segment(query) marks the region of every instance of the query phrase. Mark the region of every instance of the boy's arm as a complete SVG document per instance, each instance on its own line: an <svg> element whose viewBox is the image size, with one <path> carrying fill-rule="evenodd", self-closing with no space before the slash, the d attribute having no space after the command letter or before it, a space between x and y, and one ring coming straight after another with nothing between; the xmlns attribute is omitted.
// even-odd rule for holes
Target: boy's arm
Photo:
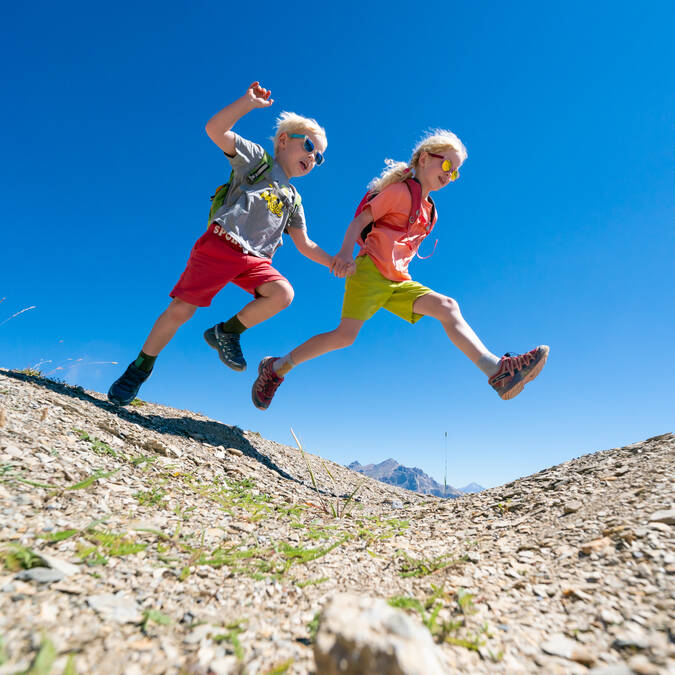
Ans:
<svg viewBox="0 0 675 675"><path fill-rule="evenodd" d="M332 269L335 259L331 256L313 241L308 238L307 233L303 228L291 227L289 230L289 235L296 246L299 252L311 260L330 268L337 276L346 276L346 273L339 274Z"/></svg>
<svg viewBox="0 0 675 675"><path fill-rule="evenodd" d="M348 275L352 273L354 265L353 256L354 246L364 228L372 221L371 209L367 205L362 212L351 222L346 231L342 246L339 252L333 259L331 266L331 271L339 277Z"/></svg>
<svg viewBox="0 0 675 675"><path fill-rule="evenodd" d="M251 84L243 96L224 108L210 119L206 125L206 131L211 140L228 155L235 155L235 136L231 129L240 118L255 108L269 107L274 101L270 98L271 90L263 89L257 80Z"/></svg>

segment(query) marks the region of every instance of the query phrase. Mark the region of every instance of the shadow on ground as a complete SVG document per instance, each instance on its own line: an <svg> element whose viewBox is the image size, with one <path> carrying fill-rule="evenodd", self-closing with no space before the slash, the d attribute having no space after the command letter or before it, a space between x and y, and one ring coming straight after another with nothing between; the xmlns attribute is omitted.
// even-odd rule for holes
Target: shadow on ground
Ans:
<svg viewBox="0 0 675 675"><path fill-rule="evenodd" d="M106 400L102 401L90 395L81 386L74 386L51 379L11 370L0 370L0 374L12 379L33 384L44 389L92 404L129 422L153 431L189 438L194 441L207 443L215 447L221 446L238 448L246 455L259 462L282 477L297 483L302 483L278 466L268 457L260 453L249 441L241 428L209 420L197 420L187 415L180 417L170 417L139 412L114 405Z"/></svg>

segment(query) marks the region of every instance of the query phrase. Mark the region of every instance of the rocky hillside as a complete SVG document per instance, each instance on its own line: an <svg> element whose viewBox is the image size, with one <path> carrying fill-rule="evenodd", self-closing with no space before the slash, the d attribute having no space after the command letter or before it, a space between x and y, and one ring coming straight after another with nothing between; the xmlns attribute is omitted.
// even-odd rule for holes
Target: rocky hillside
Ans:
<svg viewBox="0 0 675 675"><path fill-rule="evenodd" d="M17 372L0 371L0 673L107 674L208 673L510 673L583 674L667 673L675 670L675 549L673 495L675 437L669 433L639 443L588 454L501 487L451 500L422 496L387 485L241 429L193 413L146 403L126 410L114 409L101 395Z"/></svg>
<svg viewBox="0 0 675 675"><path fill-rule="evenodd" d="M445 486L440 484L419 468L415 467L408 467L401 465L393 459L388 459L380 463L361 465L357 460L348 465L349 469L391 485L397 486L417 493L442 497L455 498L461 496L463 492L449 485Z"/></svg>

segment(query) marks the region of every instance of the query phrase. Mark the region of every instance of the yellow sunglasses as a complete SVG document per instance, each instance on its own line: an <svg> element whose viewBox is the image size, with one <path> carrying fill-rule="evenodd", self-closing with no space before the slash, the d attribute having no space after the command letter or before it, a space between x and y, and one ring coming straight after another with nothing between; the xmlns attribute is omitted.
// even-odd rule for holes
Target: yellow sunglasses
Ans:
<svg viewBox="0 0 675 675"><path fill-rule="evenodd" d="M450 181L453 182L459 178L459 171L456 169L453 170L453 166L451 161L447 159L442 155L434 153L428 152L429 156L442 159L441 167L444 172L451 172Z"/></svg>

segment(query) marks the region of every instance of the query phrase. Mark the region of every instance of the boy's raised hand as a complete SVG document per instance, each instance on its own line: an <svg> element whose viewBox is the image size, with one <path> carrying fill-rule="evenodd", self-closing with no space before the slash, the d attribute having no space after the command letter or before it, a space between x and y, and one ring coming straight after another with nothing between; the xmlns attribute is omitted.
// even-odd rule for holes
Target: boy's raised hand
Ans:
<svg viewBox="0 0 675 675"><path fill-rule="evenodd" d="M267 107L273 104L273 99L270 99L271 91L261 87L259 82L255 81L248 88L245 96L252 106L258 108Z"/></svg>

